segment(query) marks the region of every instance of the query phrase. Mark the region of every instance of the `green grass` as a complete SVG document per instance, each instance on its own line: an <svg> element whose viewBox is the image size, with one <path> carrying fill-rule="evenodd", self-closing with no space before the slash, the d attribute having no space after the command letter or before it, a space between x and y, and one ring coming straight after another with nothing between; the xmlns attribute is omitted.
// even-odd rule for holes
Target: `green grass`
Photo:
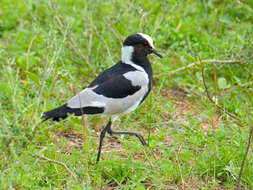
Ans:
<svg viewBox="0 0 253 190"><path fill-rule="evenodd" d="M204 1L178 1L174 0L162 1L97 1L66 0L56 1L15 1L1 0L0 5L0 154L0 189L106 189L110 188L125 189L233 189L236 185L242 160L246 150L249 128L247 124L241 127L225 114L221 113L207 99L201 76L201 66L196 66L170 75L169 72L198 60L198 56L202 59L241 60L243 64L233 63L204 63L207 83L211 95L217 97L218 104L247 123L252 118L253 96L253 48L252 44L253 34L253 1L208 0ZM151 35L157 48L166 57L162 60L154 56L150 56L154 72L153 91L142 106L133 113L124 116L112 126L116 129L138 131L145 135L150 147L143 147L135 137L120 136L116 140L107 136L100 163L95 165L99 134L106 122L106 118L90 117L85 122L80 118L71 117L65 121L58 123L48 121L41 124L40 115L44 112L60 105L87 86L97 75L120 59L121 43L126 36L137 32L142 32ZM243 189L253 189L253 155L251 147L245 166L242 178ZM74 134L82 139L84 122L88 128L85 148L77 149L72 146L69 138L60 137L56 134L65 133ZM61 166L44 160L34 155L43 155L47 158L65 163L77 177L77 181ZM190 93L183 95L177 88L187 89ZM35 135L31 142L34 131Z"/></svg>

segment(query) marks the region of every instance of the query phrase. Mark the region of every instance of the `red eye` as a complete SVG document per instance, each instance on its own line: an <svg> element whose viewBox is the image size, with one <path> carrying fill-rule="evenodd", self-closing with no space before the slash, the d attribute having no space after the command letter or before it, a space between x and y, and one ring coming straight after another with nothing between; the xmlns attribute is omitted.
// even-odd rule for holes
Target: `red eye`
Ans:
<svg viewBox="0 0 253 190"><path fill-rule="evenodd" d="M143 46L144 45L145 46L149 46L148 42L144 42Z"/></svg>

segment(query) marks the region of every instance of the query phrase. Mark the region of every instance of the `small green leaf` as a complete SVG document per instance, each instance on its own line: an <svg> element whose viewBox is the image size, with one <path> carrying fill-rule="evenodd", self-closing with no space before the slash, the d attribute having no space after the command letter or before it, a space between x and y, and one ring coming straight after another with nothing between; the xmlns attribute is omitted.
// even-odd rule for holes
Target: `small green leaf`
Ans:
<svg viewBox="0 0 253 190"><path fill-rule="evenodd" d="M224 89L229 87L229 85L227 83L226 79L222 77L218 79L218 85L220 89Z"/></svg>
<svg viewBox="0 0 253 190"><path fill-rule="evenodd" d="M41 86L41 84L39 76L34 73L30 72L26 72L26 73L31 80L35 82L38 86Z"/></svg>
<svg viewBox="0 0 253 190"><path fill-rule="evenodd" d="M16 60L17 65L23 69L25 70L26 68L26 57L24 55L20 55L22 56L19 56Z"/></svg>
<svg viewBox="0 0 253 190"><path fill-rule="evenodd" d="M196 72L196 74L195 74L198 80L201 81L202 79L201 73L200 72Z"/></svg>

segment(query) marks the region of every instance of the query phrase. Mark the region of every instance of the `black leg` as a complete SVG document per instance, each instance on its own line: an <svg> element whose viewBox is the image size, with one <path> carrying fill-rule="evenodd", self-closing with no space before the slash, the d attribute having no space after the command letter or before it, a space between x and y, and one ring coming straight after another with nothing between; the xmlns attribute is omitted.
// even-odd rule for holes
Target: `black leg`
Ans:
<svg viewBox="0 0 253 190"><path fill-rule="evenodd" d="M111 129L111 124L109 127L108 125L107 132L111 135L116 134L120 134L135 135L137 138L138 136L138 138L142 144L143 145L148 145L145 140L141 134L137 132L123 131L115 131Z"/></svg>
<svg viewBox="0 0 253 190"><path fill-rule="evenodd" d="M109 127L110 129L111 123L112 125L111 119L106 126L102 131L100 135L100 141L98 150L97 159L97 164L99 162L100 158L101 151L104 137L105 137L105 135L108 130Z"/></svg>

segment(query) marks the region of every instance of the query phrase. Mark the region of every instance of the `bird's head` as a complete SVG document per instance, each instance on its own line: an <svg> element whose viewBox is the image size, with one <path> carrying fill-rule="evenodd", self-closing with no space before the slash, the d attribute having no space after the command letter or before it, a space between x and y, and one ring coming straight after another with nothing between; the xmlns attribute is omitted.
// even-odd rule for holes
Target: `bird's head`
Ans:
<svg viewBox="0 0 253 190"><path fill-rule="evenodd" d="M124 62L131 61L135 57L141 57L145 56L145 58L148 54L152 54L153 53L161 58L162 58L162 55L155 50L152 38L149 35L141 33L137 33L139 34L134 34L129 36L124 40L122 50L122 61L126 61Z"/></svg>

